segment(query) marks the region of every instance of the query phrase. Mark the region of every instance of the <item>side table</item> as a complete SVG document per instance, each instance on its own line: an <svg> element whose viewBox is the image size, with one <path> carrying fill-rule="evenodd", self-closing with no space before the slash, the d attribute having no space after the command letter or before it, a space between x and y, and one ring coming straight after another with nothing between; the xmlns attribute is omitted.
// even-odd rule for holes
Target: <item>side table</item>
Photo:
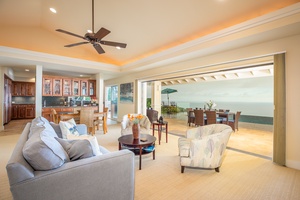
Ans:
<svg viewBox="0 0 300 200"><path fill-rule="evenodd" d="M159 146L160 144L161 138L161 134L163 126L165 126L166 130L166 143L168 143L168 123L167 121L163 121L162 123L157 122L153 122L152 125L153 135L154 137L155 126L157 126L158 130L158 134Z"/></svg>

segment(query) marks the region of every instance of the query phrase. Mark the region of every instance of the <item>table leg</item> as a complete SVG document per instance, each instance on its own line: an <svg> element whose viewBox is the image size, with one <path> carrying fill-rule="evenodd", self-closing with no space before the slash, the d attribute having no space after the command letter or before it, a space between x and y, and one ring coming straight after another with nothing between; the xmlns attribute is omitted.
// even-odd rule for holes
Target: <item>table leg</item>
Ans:
<svg viewBox="0 0 300 200"><path fill-rule="evenodd" d="M119 150L121 150L121 143L119 141Z"/></svg>
<svg viewBox="0 0 300 200"><path fill-rule="evenodd" d="M159 140L159 144L160 146L161 137L161 133L162 125L158 125L158 134Z"/></svg>
<svg viewBox="0 0 300 200"><path fill-rule="evenodd" d="M154 146L153 155L153 160L155 160L155 143L152 145Z"/></svg>
<svg viewBox="0 0 300 200"><path fill-rule="evenodd" d="M166 125L166 143L168 143L168 122Z"/></svg>
<svg viewBox="0 0 300 200"><path fill-rule="evenodd" d="M155 126L156 125L152 124L152 131L154 137L154 130Z"/></svg>
<svg viewBox="0 0 300 200"><path fill-rule="evenodd" d="M141 170L141 166L142 156L142 148L140 145L139 150L139 170Z"/></svg>

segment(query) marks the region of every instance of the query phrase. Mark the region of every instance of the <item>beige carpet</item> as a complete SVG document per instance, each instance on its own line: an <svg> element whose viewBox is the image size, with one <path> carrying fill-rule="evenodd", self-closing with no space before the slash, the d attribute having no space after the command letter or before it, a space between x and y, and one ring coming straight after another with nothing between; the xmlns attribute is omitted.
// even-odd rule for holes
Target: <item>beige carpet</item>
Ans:
<svg viewBox="0 0 300 200"><path fill-rule="evenodd" d="M156 143L156 160L152 160L151 153L142 157L142 170L138 170L138 157L135 157L136 176L135 179L135 200L160 199L214 199L248 200L257 199L262 200L269 199L292 200L300 199L300 171L275 165L269 160L250 155L245 154L230 150L227 151L223 164L220 169L220 173L216 173L214 170L186 169L184 174L180 174L180 169L177 144L178 136L169 134L169 140L168 144L162 136L161 146ZM8 134L10 135L0 137L0 156L1 161L0 170L0 199L11 199L11 195L9 190L5 168L6 163L18 138L18 134ZM116 151L118 147L117 139L120 135L120 124L108 125L108 133L103 135L101 131L97 131L96 135L100 144L112 151Z"/></svg>

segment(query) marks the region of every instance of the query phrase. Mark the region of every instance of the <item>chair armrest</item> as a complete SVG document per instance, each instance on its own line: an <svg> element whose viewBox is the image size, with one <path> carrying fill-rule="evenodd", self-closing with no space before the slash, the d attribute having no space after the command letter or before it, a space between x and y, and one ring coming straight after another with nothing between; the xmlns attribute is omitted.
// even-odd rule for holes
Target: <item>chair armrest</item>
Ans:
<svg viewBox="0 0 300 200"><path fill-rule="evenodd" d="M197 138L199 139L200 138L200 134L199 134L201 130L201 128L200 127L196 128L188 129L186 132L186 138L194 139Z"/></svg>
<svg viewBox="0 0 300 200"><path fill-rule="evenodd" d="M190 153L190 145L191 139L183 138L179 138L178 140L179 156L184 157L189 157Z"/></svg>
<svg viewBox="0 0 300 200"><path fill-rule="evenodd" d="M127 125L127 121L122 121L121 124L121 130L122 130L126 129Z"/></svg>

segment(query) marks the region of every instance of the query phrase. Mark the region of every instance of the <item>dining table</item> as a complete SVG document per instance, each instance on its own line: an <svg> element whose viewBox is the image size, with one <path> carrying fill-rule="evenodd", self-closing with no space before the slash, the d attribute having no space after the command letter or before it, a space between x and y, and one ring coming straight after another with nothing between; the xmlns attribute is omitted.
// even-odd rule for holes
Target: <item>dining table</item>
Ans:
<svg viewBox="0 0 300 200"><path fill-rule="evenodd" d="M223 118L224 119L220 122L224 123L223 122L227 123L229 121L227 120L234 119L235 117L235 113L233 112L222 111L218 111L216 110L217 119L219 116L219 119L221 114L222 117L220 118ZM195 118L194 112L193 111L189 111L188 114L188 121L189 127L192 122L193 124L193 122ZM207 110L203 110L204 116L204 120L205 118L205 111Z"/></svg>

